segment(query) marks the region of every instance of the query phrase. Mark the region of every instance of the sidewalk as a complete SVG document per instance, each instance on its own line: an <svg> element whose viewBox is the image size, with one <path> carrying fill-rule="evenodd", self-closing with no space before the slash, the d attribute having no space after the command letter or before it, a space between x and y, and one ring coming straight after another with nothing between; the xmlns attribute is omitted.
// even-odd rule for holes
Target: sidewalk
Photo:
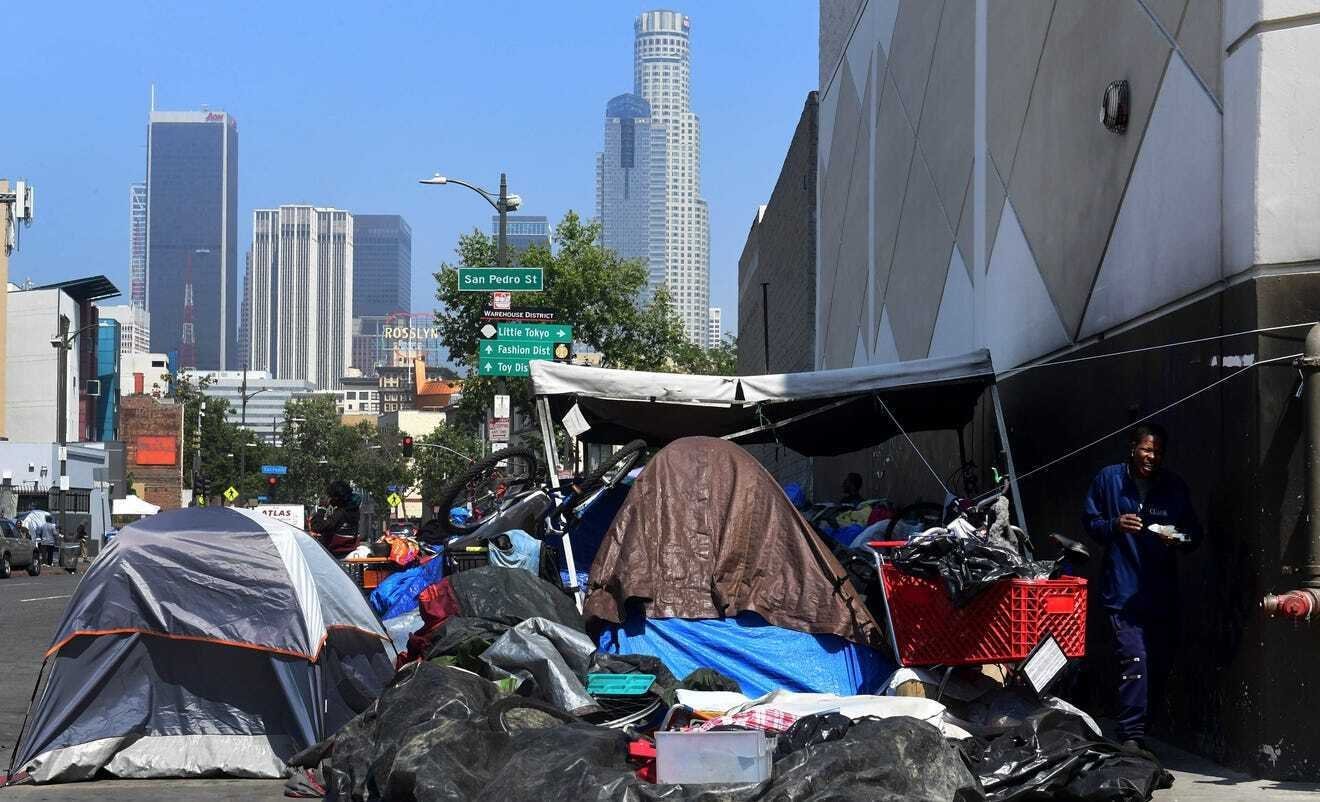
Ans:
<svg viewBox="0 0 1320 802"><path fill-rule="evenodd" d="M1218 766L1203 758L1157 741L1150 741L1150 748L1175 777L1175 783L1171 789L1158 792L1154 795L1155 802L1225 802L1241 800L1248 802L1287 802L1316 799L1316 793L1320 791L1320 783L1296 783L1254 779L1244 774Z"/></svg>

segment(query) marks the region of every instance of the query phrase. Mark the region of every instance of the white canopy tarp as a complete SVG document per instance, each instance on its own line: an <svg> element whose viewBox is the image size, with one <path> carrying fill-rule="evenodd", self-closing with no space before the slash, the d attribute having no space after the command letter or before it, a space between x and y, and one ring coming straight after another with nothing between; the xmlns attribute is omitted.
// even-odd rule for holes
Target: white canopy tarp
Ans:
<svg viewBox="0 0 1320 802"><path fill-rule="evenodd" d="M112 515L119 516L144 515L153 515L159 513L160 507L147 502L136 495L130 495L122 499L114 499L112 505Z"/></svg>
<svg viewBox="0 0 1320 802"><path fill-rule="evenodd" d="M908 431L960 428L969 421L982 391L995 381L990 352L981 350L963 355L844 369L739 377L654 373L595 368L542 361L530 363L533 392L549 402L553 420L559 421L575 404L591 428L580 438L588 442L623 443L639 437L656 446L690 434L725 437L743 444L778 442L809 456L839 454L883 442L898 432L894 418Z"/></svg>

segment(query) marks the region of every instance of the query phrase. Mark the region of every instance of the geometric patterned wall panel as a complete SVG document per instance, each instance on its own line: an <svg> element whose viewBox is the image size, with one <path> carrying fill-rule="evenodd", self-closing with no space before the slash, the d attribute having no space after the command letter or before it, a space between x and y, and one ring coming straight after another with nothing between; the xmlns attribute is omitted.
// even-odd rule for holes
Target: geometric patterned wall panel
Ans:
<svg viewBox="0 0 1320 802"><path fill-rule="evenodd" d="M1175 54L1170 60L1103 262L1090 297L1080 336L1091 336L1220 280L1220 198L1221 118L1211 99L1182 58Z"/></svg>
<svg viewBox="0 0 1320 802"><path fill-rule="evenodd" d="M1137 0L1118 2L1059 2L1053 13L1007 190L1037 260L1042 277L1069 333L1077 331L1093 280L1101 260L1171 48ZM1131 111L1126 135L1113 134L1100 124L1098 108L1106 84L1125 78L1131 87Z"/></svg>
<svg viewBox="0 0 1320 802"><path fill-rule="evenodd" d="M1003 207L996 244L985 279L985 300L983 305L987 318L984 322L984 341L990 348L997 370L1003 370L1067 345L1069 338L1046 288L1014 208L1011 198Z"/></svg>
<svg viewBox="0 0 1320 802"><path fill-rule="evenodd" d="M929 349L929 357L949 356L967 353L975 348L973 321L974 317L974 299L972 283L957 248L951 252L951 259Z"/></svg>

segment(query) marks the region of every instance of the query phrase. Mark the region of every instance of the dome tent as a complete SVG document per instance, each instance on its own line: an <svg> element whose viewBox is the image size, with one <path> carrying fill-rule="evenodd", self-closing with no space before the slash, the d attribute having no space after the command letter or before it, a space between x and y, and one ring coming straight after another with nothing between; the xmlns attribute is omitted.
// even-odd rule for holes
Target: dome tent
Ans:
<svg viewBox="0 0 1320 802"><path fill-rule="evenodd" d="M102 772L119 777L282 776L286 758L326 737L368 706L392 675L394 653L389 638L351 580L316 540L259 513L232 508L194 508L162 513L127 526L90 567L71 600L45 659L51 673L16 749L16 769L38 782L92 779Z"/></svg>

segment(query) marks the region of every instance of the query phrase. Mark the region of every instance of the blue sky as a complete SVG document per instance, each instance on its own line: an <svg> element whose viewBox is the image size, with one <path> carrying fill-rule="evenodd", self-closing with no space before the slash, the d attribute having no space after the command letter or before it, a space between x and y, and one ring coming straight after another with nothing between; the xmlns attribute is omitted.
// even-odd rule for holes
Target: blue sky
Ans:
<svg viewBox="0 0 1320 802"><path fill-rule="evenodd" d="M225 109L239 121L239 243L245 251L251 236L251 209L298 202L406 216L414 231L414 310L434 308L432 271L451 256L458 234L477 226L488 230L491 210L479 197L458 187L422 187L415 180L436 171L493 187L504 169L526 212L558 218L571 208L590 217L594 209L594 155L601 145L603 107L610 97L632 89L632 18L643 9L674 8L693 16L693 105L703 127L703 192L710 204L712 303L725 308L726 328L735 325L737 263L756 205L766 202L807 94L816 85L817 7L807 0L729 0L681 5L633 2L342 2L84 2L10 3L5 10L4 124L0 126L0 177L26 177L37 189L36 219L10 263L10 281L52 281L102 272L128 292L128 185L143 178L149 87L155 81L160 109Z"/></svg>

